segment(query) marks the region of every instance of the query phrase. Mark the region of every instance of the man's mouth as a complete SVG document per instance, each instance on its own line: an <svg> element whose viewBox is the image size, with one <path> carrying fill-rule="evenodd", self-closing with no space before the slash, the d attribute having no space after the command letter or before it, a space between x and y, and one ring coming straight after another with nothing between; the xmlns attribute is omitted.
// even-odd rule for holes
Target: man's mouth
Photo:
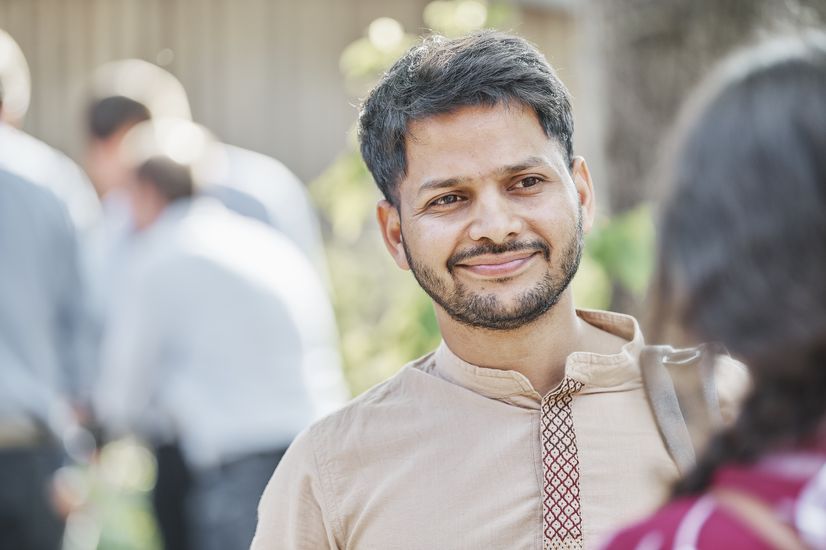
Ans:
<svg viewBox="0 0 826 550"><path fill-rule="evenodd" d="M509 277L515 275L537 255L542 252L533 250L526 250L498 254L488 254L476 256L463 260L455 266L477 275L485 277L498 277L496 278Z"/></svg>

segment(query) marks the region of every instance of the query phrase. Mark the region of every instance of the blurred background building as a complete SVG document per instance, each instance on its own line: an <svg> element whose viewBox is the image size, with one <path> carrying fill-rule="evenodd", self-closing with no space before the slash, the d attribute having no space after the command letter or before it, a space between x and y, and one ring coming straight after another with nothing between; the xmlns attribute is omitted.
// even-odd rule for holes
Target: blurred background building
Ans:
<svg viewBox="0 0 826 550"><path fill-rule="evenodd" d="M105 62L125 58L141 58L164 67L180 79L189 95L194 119L210 128L221 140L277 157L306 182L318 176L341 150L356 113L353 97L348 93L339 68L340 52L363 34L372 21L380 17L394 18L410 34L424 33L423 12L428 0L90 0L1 0L0 25L18 41L31 67L33 95L25 129L77 159L81 153L82 111L85 88L94 69ZM573 2L533 2L515 3L516 13L522 16L512 26L549 52L568 83L572 86L575 22L570 13Z"/></svg>

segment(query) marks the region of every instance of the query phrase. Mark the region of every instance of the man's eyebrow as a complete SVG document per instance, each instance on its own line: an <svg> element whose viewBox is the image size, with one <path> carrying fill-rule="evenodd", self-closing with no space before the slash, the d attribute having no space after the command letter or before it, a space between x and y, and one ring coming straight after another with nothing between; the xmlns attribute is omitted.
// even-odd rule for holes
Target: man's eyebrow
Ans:
<svg viewBox="0 0 826 550"><path fill-rule="evenodd" d="M423 192L447 188L455 186L467 181L470 178L450 177L452 178L440 179L432 179L427 181L419 188L418 195L421 195Z"/></svg>
<svg viewBox="0 0 826 550"><path fill-rule="evenodd" d="M494 171L498 176L514 174L524 170L537 167L537 166L550 167L550 165L545 158L538 156L531 156L517 163L500 167ZM453 187L465 183L472 178L460 177L451 177L442 179L432 179L425 182L418 190L417 195L430 191Z"/></svg>
<svg viewBox="0 0 826 550"><path fill-rule="evenodd" d="M530 168L534 168L540 166L550 167L550 165L545 158L537 156L531 156L520 162L500 168L497 172L502 175L507 175L517 173Z"/></svg>

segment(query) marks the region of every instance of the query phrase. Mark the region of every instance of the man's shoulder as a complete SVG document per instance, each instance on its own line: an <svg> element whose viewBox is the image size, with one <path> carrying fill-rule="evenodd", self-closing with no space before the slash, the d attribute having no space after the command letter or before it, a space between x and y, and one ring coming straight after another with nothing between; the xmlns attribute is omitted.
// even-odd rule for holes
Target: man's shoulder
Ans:
<svg viewBox="0 0 826 550"><path fill-rule="evenodd" d="M41 186L22 175L0 166L0 191L12 198L18 206L22 202L26 204L33 204L37 207L46 206L46 208L57 209L60 202L59 198L50 189Z"/></svg>
<svg viewBox="0 0 826 550"><path fill-rule="evenodd" d="M83 173L76 164L65 153L28 133L8 125L3 125L3 138L8 148L3 156L11 171L17 172L41 185L56 184L51 179L56 178L60 179L73 178Z"/></svg>
<svg viewBox="0 0 826 550"><path fill-rule="evenodd" d="M42 186L16 173L0 168L0 193L5 199L3 205L8 211L4 214L15 219L21 219L26 218L26 223L33 226L41 226L48 225L56 228L63 233L71 233L71 226L65 205L51 189Z"/></svg>
<svg viewBox="0 0 826 550"><path fill-rule="evenodd" d="M371 441L381 441L391 429L400 431L413 415L421 414L422 409L427 407L428 396L433 393L431 387L435 378L424 372L433 359L432 352L405 365L392 377L374 386L339 409L317 421L305 430L305 437L311 440L316 448L325 452L345 453L358 448Z"/></svg>

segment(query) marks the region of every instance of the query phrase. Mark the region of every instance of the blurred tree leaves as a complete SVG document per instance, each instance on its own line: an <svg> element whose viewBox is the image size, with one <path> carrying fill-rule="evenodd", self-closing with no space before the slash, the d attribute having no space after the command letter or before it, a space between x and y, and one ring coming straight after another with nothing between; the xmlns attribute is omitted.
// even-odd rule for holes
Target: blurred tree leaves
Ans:
<svg viewBox="0 0 826 550"><path fill-rule="evenodd" d="M90 464L63 467L58 474L69 479L75 490L82 498L68 517L64 537L63 550L157 550L162 548L149 495L156 479L156 463L151 451L130 437L106 444L96 458Z"/></svg>
<svg viewBox="0 0 826 550"><path fill-rule="evenodd" d="M598 223L587 240L586 252L588 256L601 266L609 277L617 282L638 299L642 298L648 283L649 275L653 268L655 239L655 231L653 222L652 207L646 202L635 208ZM604 308L610 303L610 299L602 303Z"/></svg>
<svg viewBox="0 0 826 550"><path fill-rule="evenodd" d="M311 184L311 191L324 219L328 256L331 268L337 318L342 337L342 349L347 380L354 394L358 394L376 383L389 377L408 361L433 349L440 339L430 301L409 273L399 269L386 251L374 217L376 203L381 197L354 144L321 177Z"/></svg>
<svg viewBox="0 0 826 550"><path fill-rule="evenodd" d="M365 95L375 83L377 77L387 69L411 46L416 42L416 36L405 33L400 23L392 18L382 17L371 22L364 37L358 39L346 47L340 56L339 67L345 79L346 88L351 95L358 97Z"/></svg>
<svg viewBox="0 0 826 550"><path fill-rule="evenodd" d="M353 131L344 153L309 187L323 219L333 283L337 316L341 333L346 377L355 395L392 375L404 364L437 347L440 337L430 299L419 287L410 273L399 269L386 251L375 220L375 206L381 196L360 156ZM599 222L588 237L581 265L572 286L579 307L606 308L610 303L615 282L635 296L642 296L651 267L654 235L650 207L643 206L613 219ZM346 48L341 56L340 65L348 88L354 95L363 96L383 73L416 40L395 21L382 17L372 23L364 36ZM510 25L515 15L511 7L501 3L490 4L477 0L438 0L425 6L423 18L428 27L441 34L454 37L481 28Z"/></svg>
<svg viewBox="0 0 826 550"><path fill-rule="evenodd" d="M479 0L435 0L426 6L423 13L423 19L428 28L434 32L449 37L458 37L483 28L502 28L512 21L515 13L511 7L503 3L490 3Z"/></svg>

